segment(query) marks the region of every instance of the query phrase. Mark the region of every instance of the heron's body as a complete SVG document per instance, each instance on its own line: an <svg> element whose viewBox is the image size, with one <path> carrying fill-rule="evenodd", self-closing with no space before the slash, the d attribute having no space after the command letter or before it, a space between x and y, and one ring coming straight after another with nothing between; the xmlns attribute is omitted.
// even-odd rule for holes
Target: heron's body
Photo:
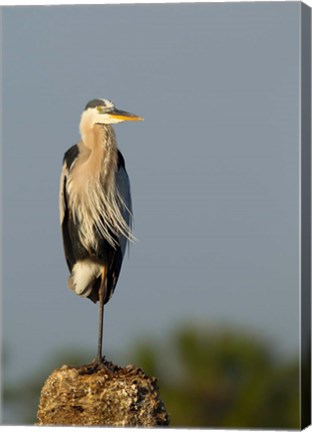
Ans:
<svg viewBox="0 0 312 432"><path fill-rule="evenodd" d="M132 208L129 179L126 171L124 159L117 147L115 134L111 124L126 120L142 120L137 116L117 110L110 101L97 99L90 102L82 115L80 125L81 141L67 150L64 156L60 187L60 219L62 230L65 255L70 274L68 281L69 288L80 296L89 298L96 303L100 299L100 340L102 336L101 331L102 326L103 306L111 297L115 289L128 241L133 239L131 227ZM98 357L102 356L99 348Z"/></svg>
<svg viewBox="0 0 312 432"><path fill-rule="evenodd" d="M108 281L105 304L112 295L116 285L126 247L127 237L121 234L114 233L107 225L105 228L110 238L110 242L100 230L103 224L103 213L97 214L94 202L99 197L93 197L89 191L91 182L96 184L96 190L102 188L105 192L105 178L96 179L91 175L95 172L87 165L94 162L86 157L87 152L82 142L70 148L65 154L64 159L61 197L65 205L62 217L62 228L66 260L71 274L69 278L69 287L80 296L87 296L97 302L102 266L107 266L107 277ZM120 196L125 204L126 208L120 203L120 212L123 216L126 224L130 226L130 221L132 208L129 182L123 157L119 151L114 159L115 184ZM76 190L77 182L81 184L82 168L89 174L89 179ZM85 166L81 168L81 159L87 158L84 162ZM95 207L92 216L91 206ZM98 208L104 207L103 203Z"/></svg>

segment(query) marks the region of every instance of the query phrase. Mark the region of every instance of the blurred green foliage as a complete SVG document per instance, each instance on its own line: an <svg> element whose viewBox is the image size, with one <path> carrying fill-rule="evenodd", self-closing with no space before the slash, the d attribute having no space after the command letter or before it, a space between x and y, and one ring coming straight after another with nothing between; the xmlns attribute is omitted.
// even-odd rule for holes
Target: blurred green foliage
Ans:
<svg viewBox="0 0 312 432"><path fill-rule="evenodd" d="M156 376L159 381L161 397L165 404L171 418L171 427L260 428L281 428L286 429L299 428L299 369L298 360L282 359L276 355L269 345L256 336L245 334L238 330L222 328L197 328L193 326L187 326L178 330L167 343L168 347L160 348L151 342L142 343L136 350L134 362L142 366L146 373ZM165 352L174 360L169 363Z"/></svg>
<svg viewBox="0 0 312 432"><path fill-rule="evenodd" d="M254 335L243 334L240 330L204 326L200 327L189 325L179 329L165 341L165 346L152 340L142 342L135 347L131 361L144 369L146 373L158 377L160 393L171 419L171 427L257 428L284 429L299 428L299 367L298 360L282 359L276 355L269 345ZM80 365L90 360L86 353L61 353L41 371L17 387L5 385L3 396L5 408L15 412L16 424L33 424L36 420L36 412L42 385L53 369L63 364Z"/></svg>

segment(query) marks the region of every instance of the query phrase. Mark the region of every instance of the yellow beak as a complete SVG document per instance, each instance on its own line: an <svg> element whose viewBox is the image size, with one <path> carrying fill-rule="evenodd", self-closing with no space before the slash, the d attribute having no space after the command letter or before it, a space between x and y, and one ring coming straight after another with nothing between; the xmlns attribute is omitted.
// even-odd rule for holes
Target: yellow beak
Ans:
<svg viewBox="0 0 312 432"><path fill-rule="evenodd" d="M145 120L141 117L137 115L124 111L114 108L113 111L109 112L108 115L110 117L113 119L116 119L122 121L141 121Z"/></svg>

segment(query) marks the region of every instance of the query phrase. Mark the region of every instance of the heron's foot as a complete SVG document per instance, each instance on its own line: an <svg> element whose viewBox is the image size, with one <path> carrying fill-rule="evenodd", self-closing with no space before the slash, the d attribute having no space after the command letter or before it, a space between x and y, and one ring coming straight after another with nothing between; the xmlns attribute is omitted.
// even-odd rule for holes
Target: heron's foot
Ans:
<svg viewBox="0 0 312 432"><path fill-rule="evenodd" d="M90 364L83 365L80 369L80 374L90 374L90 375L100 370L102 370L109 374L110 374L114 371L111 363L106 360L105 357L101 358L100 357L96 357Z"/></svg>

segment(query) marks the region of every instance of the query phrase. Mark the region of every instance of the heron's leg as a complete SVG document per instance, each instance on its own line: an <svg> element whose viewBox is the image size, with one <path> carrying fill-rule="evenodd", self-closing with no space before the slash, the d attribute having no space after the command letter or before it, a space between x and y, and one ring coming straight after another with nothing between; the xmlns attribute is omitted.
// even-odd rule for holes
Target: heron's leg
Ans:
<svg viewBox="0 0 312 432"><path fill-rule="evenodd" d="M102 363L103 359L102 358L102 349L103 331L104 309L104 305L106 286L106 267L104 266L102 271L101 278L101 282L99 290L99 325L98 344L98 348L97 355L95 359L96 364L97 363Z"/></svg>

